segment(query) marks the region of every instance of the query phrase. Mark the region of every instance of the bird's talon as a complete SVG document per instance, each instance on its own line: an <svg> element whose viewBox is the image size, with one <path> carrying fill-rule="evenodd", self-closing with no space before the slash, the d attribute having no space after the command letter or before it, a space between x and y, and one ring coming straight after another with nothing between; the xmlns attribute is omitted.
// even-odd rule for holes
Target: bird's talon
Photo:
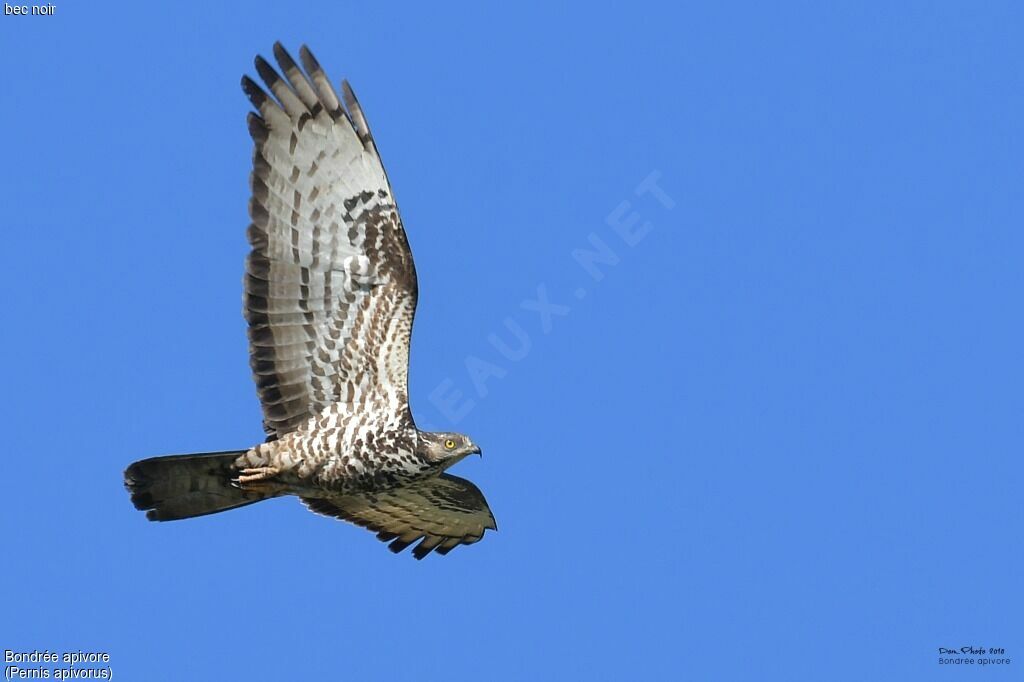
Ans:
<svg viewBox="0 0 1024 682"><path fill-rule="evenodd" d="M238 484L242 485L268 479L277 475L281 470L277 467L258 467L242 469L239 476L235 480Z"/></svg>

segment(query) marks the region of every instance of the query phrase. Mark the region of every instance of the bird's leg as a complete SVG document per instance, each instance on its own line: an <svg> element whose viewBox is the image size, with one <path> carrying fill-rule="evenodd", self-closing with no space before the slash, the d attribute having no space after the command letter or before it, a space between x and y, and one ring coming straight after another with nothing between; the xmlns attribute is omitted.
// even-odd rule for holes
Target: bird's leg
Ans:
<svg viewBox="0 0 1024 682"><path fill-rule="evenodd" d="M266 466L241 469L238 477L231 481L234 486L248 492L266 495L277 495L287 491L287 484L272 480L280 471L279 467Z"/></svg>
<svg viewBox="0 0 1024 682"><path fill-rule="evenodd" d="M264 467L247 468L240 470L240 474L236 479L239 484L246 484L265 480L273 477L280 473L280 468L273 466L262 466Z"/></svg>

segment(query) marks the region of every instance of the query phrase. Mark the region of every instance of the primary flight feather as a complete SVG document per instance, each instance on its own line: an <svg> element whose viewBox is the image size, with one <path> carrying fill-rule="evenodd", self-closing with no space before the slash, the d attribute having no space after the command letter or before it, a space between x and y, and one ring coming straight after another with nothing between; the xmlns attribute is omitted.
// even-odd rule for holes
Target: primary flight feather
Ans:
<svg viewBox="0 0 1024 682"><path fill-rule="evenodd" d="M246 76L241 86L257 111L247 116L254 147L248 238L252 248L246 260L244 309L250 344L250 362L262 408L267 441L247 450L151 458L131 464L124 475L134 505L154 521L176 520L218 512L281 495L297 495L313 511L347 520L375 531L396 553L416 542L415 558L478 541L496 523L480 490L470 482L444 473L450 465L481 450L464 434L418 431L408 405L409 344L417 299L416 271L397 206L363 111L347 82L342 81L341 98L308 48L300 48L301 69L278 42L273 49L281 74L259 56L254 65L267 90Z"/></svg>

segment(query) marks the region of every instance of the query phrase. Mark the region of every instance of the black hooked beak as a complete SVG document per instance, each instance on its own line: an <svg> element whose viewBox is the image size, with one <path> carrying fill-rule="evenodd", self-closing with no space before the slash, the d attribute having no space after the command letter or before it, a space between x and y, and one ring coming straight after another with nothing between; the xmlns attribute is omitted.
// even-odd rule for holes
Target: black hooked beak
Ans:
<svg viewBox="0 0 1024 682"><path fill-rule="evenodd" d="M482 459L482 451L479 446L478 446L474 444L472 448L469 452L471 454L476 454L480 456Z"/></svg>

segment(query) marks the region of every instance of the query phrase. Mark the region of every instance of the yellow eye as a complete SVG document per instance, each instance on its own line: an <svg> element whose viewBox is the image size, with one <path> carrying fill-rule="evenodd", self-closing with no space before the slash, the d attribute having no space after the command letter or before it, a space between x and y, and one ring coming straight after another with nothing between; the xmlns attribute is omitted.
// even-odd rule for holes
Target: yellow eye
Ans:
<svg viewBox="0 0 1024 682"><path fill-rule="evenodd" d="M456 445L455 441L450 439L449 439L445 441L444 445L446 449L453 449Z"/></svg>

